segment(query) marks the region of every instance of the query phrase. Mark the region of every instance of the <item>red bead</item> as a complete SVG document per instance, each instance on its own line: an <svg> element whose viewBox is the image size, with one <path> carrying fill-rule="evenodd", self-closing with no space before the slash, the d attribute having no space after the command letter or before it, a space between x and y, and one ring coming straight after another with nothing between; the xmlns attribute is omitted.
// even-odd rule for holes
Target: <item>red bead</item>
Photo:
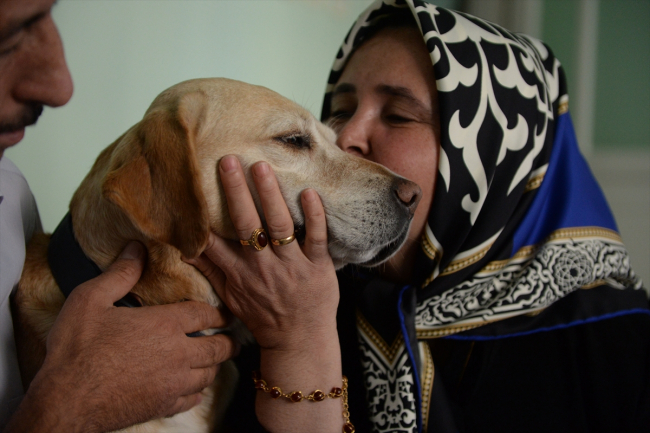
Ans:
<svg viewBox="0 0 650 433"><path fill-rule="evenodd" d="M343 392L341 388L335 388L337 387L333 388L331 392L335 395L333 396L339 397L341 396Z"/></svg>
<svg viewBox="0 0 650 433"><path fill-rule="evenodd" d="M275 399L279 398L282 394L281 389L277 387L273 387L270 391L270 396L274 399Z"/></svg>
<svg viewBox="0 0 650 433"><path fill-rule="evenodd" d="M294 391L290 396L291 401L296 403L301 401L303 398L303 396L301 392L299 391Z"/></svg>
<svg viewBox="0 0 650 433"><path fill-rule="evenodd" d="M322 391L318 390L316 390L313 395L313 399L318 402L322 401L325 399L325 395Z"/></svg>
<svg viewBox="0 0 650 433"><path fill-rule="evenodd" d="M259 232L257 236L257 243L262 247L263 247L267 246L268 242L268 240L267 236L265 232Z"/></svg>
<svg viewBox="0 0 650 433"><path fill-rule="evenodd" d="M255 388L259 390L264 390L266 386L266 384L264 380L255 380Z"/></svg>
<svg viewBox="0 0 650 433"><path fill-rule="evenodd" d="M347 422L343 427L343 432L346 433L353 433L355 432L355 428L354 427L351 423Z"/></svg>

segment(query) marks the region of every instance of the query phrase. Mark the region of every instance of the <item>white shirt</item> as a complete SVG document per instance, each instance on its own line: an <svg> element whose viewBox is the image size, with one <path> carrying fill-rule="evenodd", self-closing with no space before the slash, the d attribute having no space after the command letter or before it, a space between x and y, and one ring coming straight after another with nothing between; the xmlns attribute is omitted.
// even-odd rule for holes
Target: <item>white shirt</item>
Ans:
<svg viewBox="0 0 650 433"><path fill-rule="evenodd" d="M7 157L3 156L0 160L0 427L5 425L24 395L17 359L9 297L16 289L24 266L26 244L34 233L42 229L35 200L23 175Z"/></svg>

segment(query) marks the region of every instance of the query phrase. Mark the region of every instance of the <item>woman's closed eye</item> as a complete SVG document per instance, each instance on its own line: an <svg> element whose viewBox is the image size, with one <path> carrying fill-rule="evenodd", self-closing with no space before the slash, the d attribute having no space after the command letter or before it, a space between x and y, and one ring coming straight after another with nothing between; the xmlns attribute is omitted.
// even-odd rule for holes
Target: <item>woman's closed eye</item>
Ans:
<svg viewBox="0 0 650 433"><path fill-rule="evenodd" d="M413 123L422 123L431 124L431 116L430 111L417 105L400 103L402 104L392 103L394 104L388 104L383 108L381 116L383 121L388 125L397 126L401 126Z"/></svg>
<svg viewBox="0 0 650 433"><path fill-rule="evenodd" d="M346 123L350 120L354 113L348 110L337 110L333 111L330 117L327 121L328 126L335 130L339 129Z"/></svg>
<svg viewBox="0 0 650 433"><path fill-rule="evenodd" d="M390 123L391 124L402 124L411 122L416 121L410 117L408 117L398 114L388 114L383 116L386 122Z"/></svg>

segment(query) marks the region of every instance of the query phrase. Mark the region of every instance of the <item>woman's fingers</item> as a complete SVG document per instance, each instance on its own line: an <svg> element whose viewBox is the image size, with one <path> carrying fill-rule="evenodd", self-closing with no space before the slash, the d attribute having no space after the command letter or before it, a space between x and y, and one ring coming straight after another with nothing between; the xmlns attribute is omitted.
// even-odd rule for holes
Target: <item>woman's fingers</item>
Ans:
<svg viewBox="0 0 650 433"><path fill-rule="evenodd" d="M312 189L307 189L302 192L301 197L302 204L305 217L306 237L303 252L313 263L323 259L331 260L328 251L327 228L325 213L321 200L316 191Z"/></svg>
<svg viewBox="0 0 650 433"><path fill-rule="evenodd" d="M210 232L207 247L200 256L192 259L184 259L185 262L195 267L206 277L221 299L225 297L225 288L227 277L222 269L235 269L238 256L233 250L233 243L223 239L213 233Z"/></svg>
<svg viewBox="0 0 650 433"><path fill-rule="evenodd" d="M264 162L258 162L253 167L253 178L261 201L270 238L278 240L286 239L294 234L294 228L293 221L283 196L282 195L276 178L268 163ZM279 245L274 245L274 251L280 255L288 253L295 254L299 249L297 243L291 247L289 244Z"/></svg>
<svg viewBox="0 0 650 433"><path fill-rule="evenodd" d="M225 156L220 163L220 171L221 181L225 191L231 217L240 239L248 240L254 230L261 227L261 223L246 181L245 176L237 158L233 156ZM269 243L274 239L287 239L295 233L292 219L274 174L267 162L259 162L252 167L253 177L264 212L268 231ZM307 232L304 251L308 258L315 260L328 257L327 242L327 228L324 210L318 194L313 190L309 189L304 191L301 197ZM274 251L282 257L286 254L295 254L299 248L298 243L291 242L287 244L275 246Z"/></svg>
<svg viewBox="0 0 650 433"><path fill-rule="evenodd" d="M244 173L238 159L231 154L222 158L219 164L220 179L225 193L230 215L239 238L243 240L248 240L255 229L261 228L261 223L255 205L248 187Z"/></svg>

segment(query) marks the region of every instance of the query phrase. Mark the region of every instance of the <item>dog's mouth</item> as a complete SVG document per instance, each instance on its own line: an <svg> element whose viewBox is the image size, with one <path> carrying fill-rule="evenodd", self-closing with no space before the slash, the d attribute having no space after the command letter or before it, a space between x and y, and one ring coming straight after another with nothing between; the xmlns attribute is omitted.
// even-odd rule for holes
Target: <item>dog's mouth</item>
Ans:
<svg viewBox="0 0 650 433"><path fill-rule="evenodd" d="M344 258L337 257L330 248L330 253L336 269L338 269L349 263L352 263L362 267L370 268L380 265L389 259L400 250L407 238L410 227L410 223L405 225L399 234L392 240L387 243L382 247L370 259L360 262L353 257L367 256L368 251L356 253L348 248ZM306 229L304 223L296 223L294 220L294 233L297 241L303 246L306 238Z"/></svg>
<svg viewBox="0 0 650 433"><path fill-rule="evenodd" d="M337 248L333 249L330 243L330 252L335 268L339 269L348 264L354 264L358 266L369 268L378 266L387 261L399 251L404 244L407 238L409 232L410 224L406 224L397 236L382 246L378 246L369 250L355 250L348 248Z"/></svg>
<svg viewBox="0 0 650 433"><path fill-rule="evenodd" d="M363 263L360 263L359 266L366 267L374 267L379 265L391 258L394 254L398 252L406 240L409 232L410 224L408 224L396 239L390 242L386 245L371 259Z"/></svg>

